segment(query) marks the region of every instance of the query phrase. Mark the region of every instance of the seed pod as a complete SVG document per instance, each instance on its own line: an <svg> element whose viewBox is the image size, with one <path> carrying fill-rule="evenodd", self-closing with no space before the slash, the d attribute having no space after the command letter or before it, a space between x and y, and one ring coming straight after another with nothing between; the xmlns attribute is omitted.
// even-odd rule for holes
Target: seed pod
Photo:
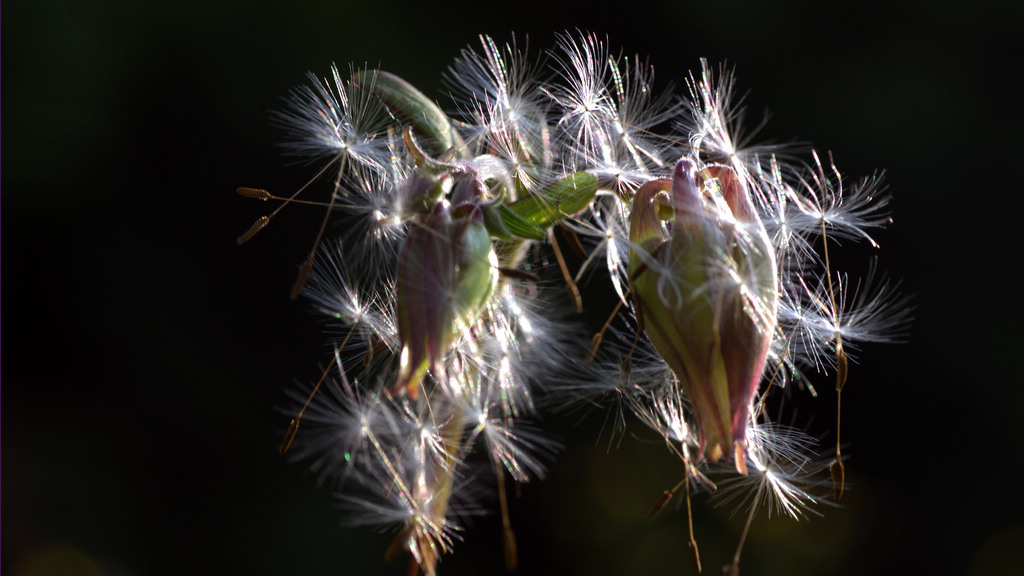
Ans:
<svg viewBox="0 0 1024 576"><path fill-rule="evenodd" d="M695 412L701 454L713 462L734 452L734 445L743 446L750 406L760 380L776 320L778 282L773 250L742 180L729 168L713 166L698 173L694 162L685 157L677 163L669 194L665 181L652 181L638 190L633 202L630 236L633 247L630 258L631 289L649 339L683 385ZM671 206L672 220L669 231L663 223L665 206ZM737 458L737 470L745 472L743 458Z"/></svg>
<svg viewBox="0 0 1024 576"><path fill-rule="evenodd" d="M428 217L415 221L403 243L399 255L397 281L399 336L402 347L398 379L394 391L404 390L412 396L416 395L425 371L440 362L457 335L475 322L495 289L498 278L497 259L479 206L466 204L453 211L447 202L440 202Z"/></svg>

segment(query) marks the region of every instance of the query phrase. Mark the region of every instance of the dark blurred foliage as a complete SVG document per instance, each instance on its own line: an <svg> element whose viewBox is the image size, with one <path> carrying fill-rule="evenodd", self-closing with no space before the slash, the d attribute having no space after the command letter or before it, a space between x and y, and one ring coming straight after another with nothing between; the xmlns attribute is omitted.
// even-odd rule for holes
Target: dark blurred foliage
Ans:
<svg viewBox="0 0 1024 576"><path fill-rule="evenodd" d="M459 50L486 32L505 42L512 32L536 54L553 44L553 32L578 28L609 34L612 46L651 57L661 83L679 86L701 56L734 65L753 126L770 110L764 139L811 141L853 176L883 169L895 194L893 227L880 234L880 265L915 295L916 317L907 345L865 348L843 396L850 486L842 507L802 522L760 517L744 551L743 574L1011 574L1024 565L1024 509L1016 475L1023 459L1019 419L1024 403L1016 250L1021 215L1019 68L1024 17L1018 3L749 1L715 2L532 3L322 2L141 2L4 2L2 21L2 572L6 574L404 574L405 564L381 562L391 535L341 528L329 491L276 454L285 418L272 410L286 385L315 378L326 350L309 307L286 298L295 272L315 233L319 213L292 208L245 247L233 242L268 206L233 194L239 184L289 194L313 172L280 156L268 114L309 69L323 76L332 62L381 65L442 99L440 74ZM512 498L512 521L519 537L520 574L692 574L685 542L685 513L671 507L650 523L644 517L657 495L680 478L679 464L638 426L617 450L598 438L602 417L545 419L567 445L545 481L524 486ZM476 519L441 574L502 574L499 521ZM697 497L695 523L708 575L730 559L744 520ZM801 397L797 417L817 414L809 428L827 439L834 431L834 395L824 381L817 400Z"/></svg>

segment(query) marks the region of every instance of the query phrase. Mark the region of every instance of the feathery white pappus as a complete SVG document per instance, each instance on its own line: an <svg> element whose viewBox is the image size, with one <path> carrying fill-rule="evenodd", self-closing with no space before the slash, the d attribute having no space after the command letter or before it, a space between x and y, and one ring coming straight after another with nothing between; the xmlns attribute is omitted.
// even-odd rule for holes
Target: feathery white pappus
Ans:
<svg viewBox="0 0 1024 576"><path fill-rule="evenodd" d="M432 576L459 539L459 514L480 510L465 486L487 476L475 472L482 464L495 475L505 533L506 565L515 565L515 542L505 497L505 477L521 483L540 477L560 446L537 426L537 412L552 406L609 409L615 437L626 428L629 413L659 435L681 463L683 480L656 504L655 513L684 486L688 511L691 491L718 491L714 498L749 509L748 523L759 508L798 519L813 511L827 485L840 497L844 483L838 424L831 466L808 434L770 420L765 400L793 382L811 388L819 376L834 378L837 402L860 344L898 341L911 317L907 300L871 260L861 281L836 268L830 253L860 241L875 251L874 230L890 223L890 197L879 174L852 183L814 151L802 162L784 147L748 145L732 75L701 60L700 71L684 79L685 96L654 88L654 68L638 56L625 56L593 33L565 33L537 65L514 41L502 47L486 35L459 55L443 77L452 97L445 109L397 76L378 70L352 69L345 79L334 66L329 77L295 89L275 119L288 131L284 151L323 164L307 186L327 182L327 214L296 286L327 319L333 352L317 384L291 393L293 419L281 449L307 464L338 492L351 524L394 528L398 534L389 556L408 551L411 570ZM582 334L571 310L583 303L576 285L596 275L608 276L618 307L592 341ZM299 194L284 198L246 187L240 193L282 203L239 240L249 240ZM570 271L561 246L571 247L583 264ZM700 569L693 526L689 544ZM739 549L729 570L738 570Z"/></svg>

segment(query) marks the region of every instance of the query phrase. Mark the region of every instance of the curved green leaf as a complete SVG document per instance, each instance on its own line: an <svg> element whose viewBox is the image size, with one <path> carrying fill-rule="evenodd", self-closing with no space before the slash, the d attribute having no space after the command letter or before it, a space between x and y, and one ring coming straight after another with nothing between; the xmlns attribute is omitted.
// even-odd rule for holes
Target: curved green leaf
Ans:
<svg viewBox="0 0 1024 576"><path fill-rule="evenodd" d="M498 210L500 214L503 225L511 237L506 239L519 238L535 240L544 240L546 237L543 229L536 226L529 221L524 219L515 212L506 206L500 206Z"/></svg>
<svg viewBox="0 0 1024 576"><path fill-rule="evenodd" d="M434 102L408 82L393 74L379 70L361 70L353 73L352 80L355 85L378 98L398 119L411 125L418 136L424 140L423 144L429 153L437 157L460 142L452 129L450 120Z"/></svg>
<svg viewBox="0 0 1024 576"><path fill-rule="evenodd" d="M508 210L538 229L545 230L555 223L581 211L592 202L597 190L598 178L586 172L579 172L550 186L539 193L507 205Z"/></svg>

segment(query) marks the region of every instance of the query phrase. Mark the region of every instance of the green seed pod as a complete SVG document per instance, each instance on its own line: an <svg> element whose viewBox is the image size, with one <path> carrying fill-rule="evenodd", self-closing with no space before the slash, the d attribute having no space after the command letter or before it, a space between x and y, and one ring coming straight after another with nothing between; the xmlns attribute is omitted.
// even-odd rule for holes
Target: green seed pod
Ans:
<svg viewBox="0 0 1024 576"><path fill-rule="evenodd" d="M441 361L458 334L476 322L494 291L498 278L497 259L485 224L481 208L474 204L466 204L452 210L447 202L440 202L429 216L415 220L401 247L398 264L397 285L399 336L402 347L398 379L393 391L404 390L412 396L418 395L419 385L427 370L434 367Z"/></svg>
<svg viewBox="0 0 1024 576"><path fill-rule="evenodd" d="M698 173L693 162L685 157L677 163L670 190L667 180L654 180L639 189L634 199L630 225L631 254L630 259L631 287L643 327L654 346L682 384L695 412L701 454L713 462L745 445L745 429L775 327L778 283L773 250L742 181L728 167L709 167ZM662 222L669 205L673 216L670 231ZM743 458L737 458L737 470L745 471Z"/></svg>

